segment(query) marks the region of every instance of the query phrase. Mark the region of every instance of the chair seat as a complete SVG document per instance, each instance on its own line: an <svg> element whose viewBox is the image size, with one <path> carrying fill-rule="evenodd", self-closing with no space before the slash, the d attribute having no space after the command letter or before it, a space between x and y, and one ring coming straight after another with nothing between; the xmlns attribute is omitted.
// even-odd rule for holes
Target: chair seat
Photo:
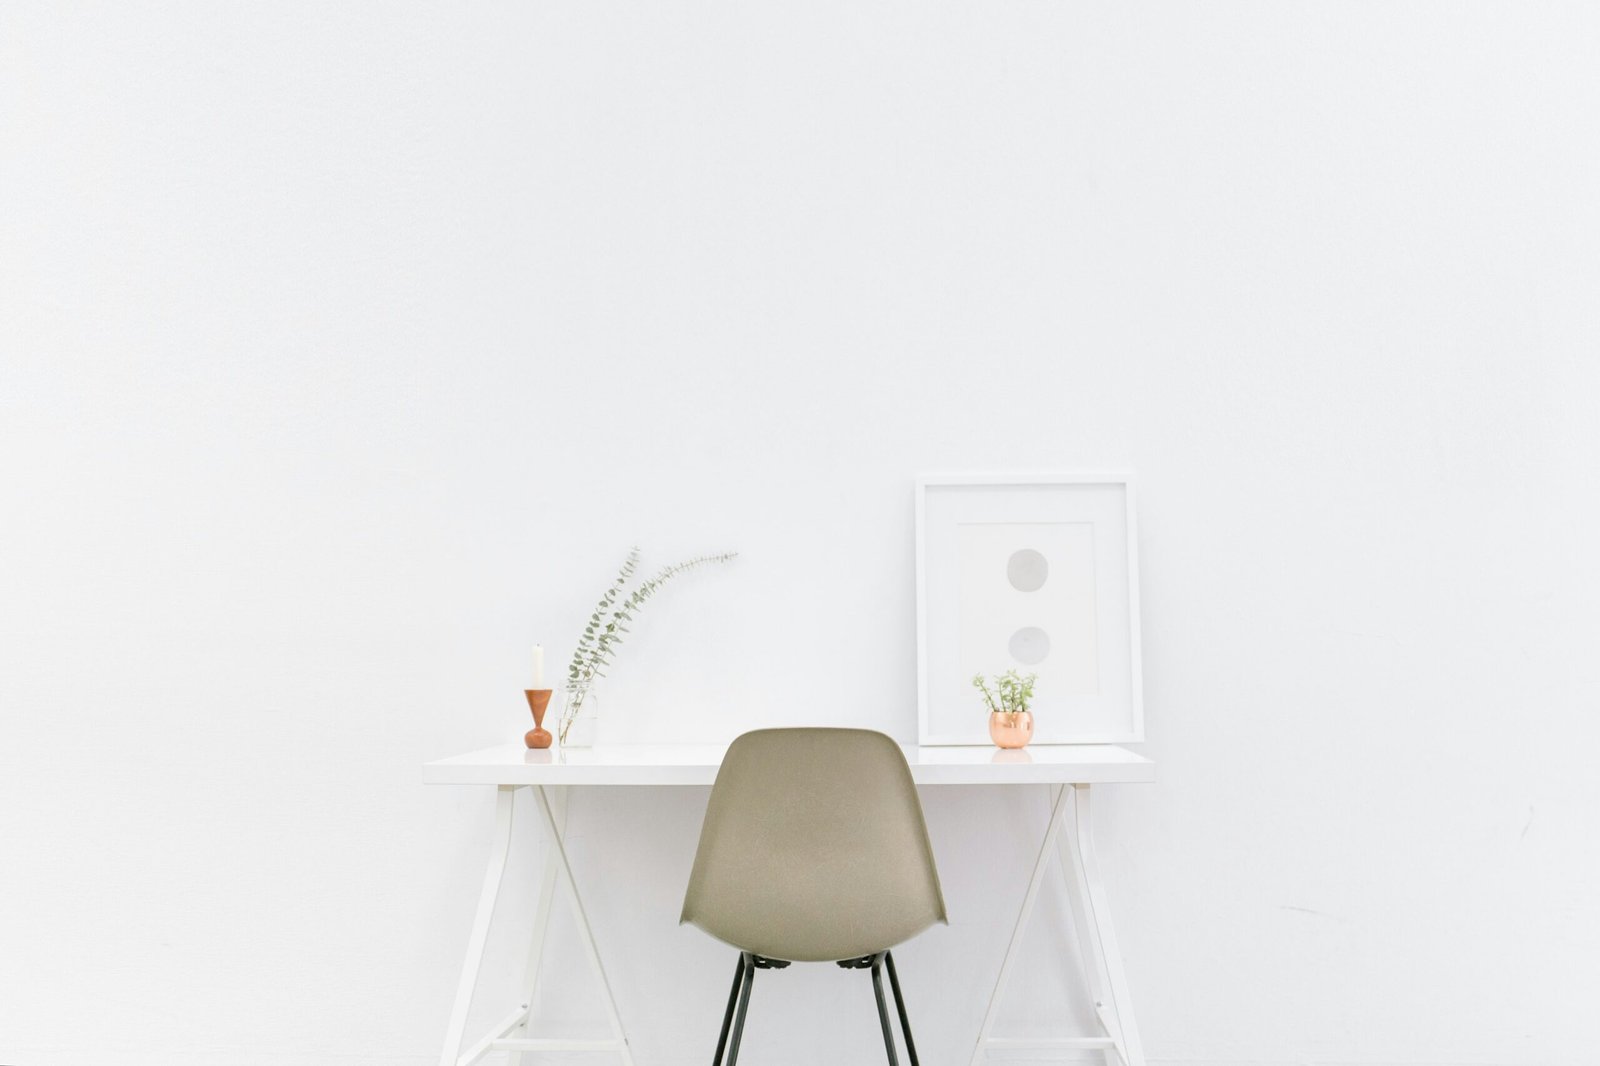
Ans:
<svg viewBox="0 0 1600 1066"><path fill-rule="evenodd" d="M763 958L791 962L843 962L870 957L897 946L943 920L943 915L926 908L914 913L897 906L889 906L880 913L864 906L865 918L858 924L845 925L818 914L815 907L798 907L776 922L725 914L691 917L690 923L732 947Z"/></svg>

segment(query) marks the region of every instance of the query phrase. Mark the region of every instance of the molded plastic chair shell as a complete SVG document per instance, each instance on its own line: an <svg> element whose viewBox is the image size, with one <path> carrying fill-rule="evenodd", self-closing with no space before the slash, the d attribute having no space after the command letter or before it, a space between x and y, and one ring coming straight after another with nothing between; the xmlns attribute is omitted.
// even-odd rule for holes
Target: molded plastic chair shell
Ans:
<svg viewBox="0 0 1600 1066"><path fill-rule="evenodd" d="M793 961L838 961L874 954L891 948L947 917L936 868L916 790L902 751L889 736L864 729L788 728L750 731L734 741L723 760L711 794L681 918L734 947L766 958Z"/></svg>

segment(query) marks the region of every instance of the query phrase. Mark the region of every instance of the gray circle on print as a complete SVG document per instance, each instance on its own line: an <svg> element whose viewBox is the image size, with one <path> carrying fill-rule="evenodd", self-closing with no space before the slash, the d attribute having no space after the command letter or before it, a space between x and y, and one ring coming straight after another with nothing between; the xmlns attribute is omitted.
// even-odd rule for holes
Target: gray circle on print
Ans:
<svg viewBox="0 0 1600 1066"><path fill-rule="evenodd" d="M1048 578L1049 565L1047 559L1035 549L1020 549L1011 554L1007 564L1007 578L1012 587L1019 591L1030 592L1039 590Z"/></svg>
<svg viewBox="0 0 1600 1066"><path fill-rule="evenodd" d="M1011 657L1022 665L1033 666L1043 662L1048 656L1050 649L1050 640L1045 631L1037 627L1029 626L1017 630L1010 638L1008 648Z"/></svg>

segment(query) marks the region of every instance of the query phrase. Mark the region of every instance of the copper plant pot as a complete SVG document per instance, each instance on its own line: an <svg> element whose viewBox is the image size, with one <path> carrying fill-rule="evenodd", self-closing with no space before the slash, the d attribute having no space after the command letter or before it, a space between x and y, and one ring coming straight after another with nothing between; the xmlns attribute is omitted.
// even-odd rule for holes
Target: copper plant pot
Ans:
<svg viewBox="0 0 1600 1066"><path fill-rule="evenodd" d="M989 733L994 744L1003 749L1021 749L1031 741L1033 734L1033 718L1030 711L1010 712L991 712L989 724Z"/></svg>
<svg viewBox="0 0 1600 1066"><path fill-rule="evenodd" d="M525 744L528 749L546 749L551 747L553 740L552 733L542 727L543 721L553 690L549 689L524 690L536 727L525 734Z"/></svg>

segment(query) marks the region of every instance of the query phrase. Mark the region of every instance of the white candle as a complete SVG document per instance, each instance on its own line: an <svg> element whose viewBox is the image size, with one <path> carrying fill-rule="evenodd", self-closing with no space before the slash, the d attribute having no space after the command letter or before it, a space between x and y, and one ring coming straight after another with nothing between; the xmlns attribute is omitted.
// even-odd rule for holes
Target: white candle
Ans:
<svg viewBox="0 0 1600 1066"><path fill-rule="evenodd" d="M541 645L535 645L533 653L533 689L544 689L544 651Z"/></svg>

